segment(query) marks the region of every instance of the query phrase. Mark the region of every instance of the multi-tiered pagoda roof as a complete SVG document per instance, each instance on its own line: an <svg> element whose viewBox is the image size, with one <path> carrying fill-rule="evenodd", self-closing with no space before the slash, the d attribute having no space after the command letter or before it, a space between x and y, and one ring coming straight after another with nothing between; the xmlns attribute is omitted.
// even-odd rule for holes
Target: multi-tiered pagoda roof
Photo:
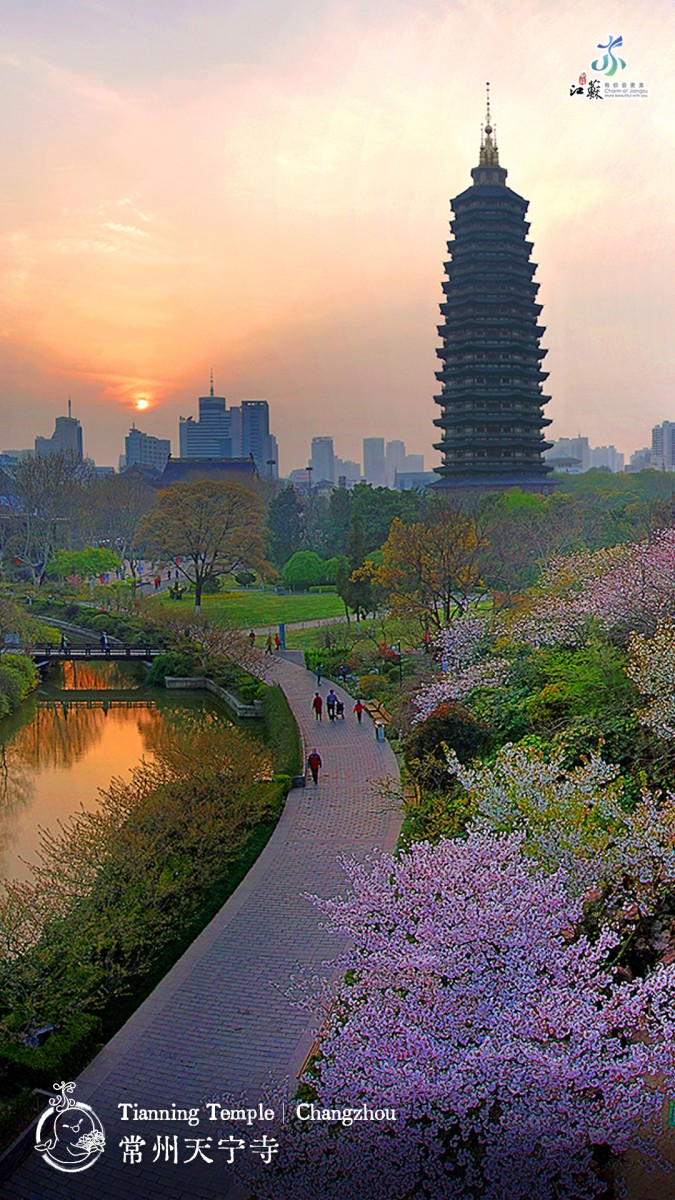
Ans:
<svg viewBox="0 0 675 1200"><path fill-rule="evenodd" d="M451 223L450 259L446 264L445 300L440 307L444 322L437 328L443 344L436 352L443 363L436 375L443 388L435 398L443 413L434 422L443 432L436 446L443 456L440 487L476 487L487 490L518 486L531 490L550 490L547 474L553 469L543 461L543 451L549 447L542 432L551 422L542 414L549 397L542 393L542 384L549 374L540 368L546 352L539 344L545 328L539 323L542 306L536 302L539 285L532 280L537 266L529 260L533 244L528 240L527 201L506 186L507 170L500 166L496 136L490 119L489 93L487 119L481 134L479 165L471 170L473 185L451 201L454 217Z"/></svg>

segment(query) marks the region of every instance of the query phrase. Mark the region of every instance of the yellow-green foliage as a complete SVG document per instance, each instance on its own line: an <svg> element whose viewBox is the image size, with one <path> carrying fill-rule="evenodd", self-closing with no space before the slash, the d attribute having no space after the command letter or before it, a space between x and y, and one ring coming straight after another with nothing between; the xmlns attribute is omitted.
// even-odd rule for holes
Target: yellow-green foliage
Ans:
<svg viewBox="0 0 675 1200"><path fill-rule="evenodd" d="M22 654L11 653L1 656L0 661L0 716L4 716L19 704L37 684L38 674L32 659Z"/></svg>

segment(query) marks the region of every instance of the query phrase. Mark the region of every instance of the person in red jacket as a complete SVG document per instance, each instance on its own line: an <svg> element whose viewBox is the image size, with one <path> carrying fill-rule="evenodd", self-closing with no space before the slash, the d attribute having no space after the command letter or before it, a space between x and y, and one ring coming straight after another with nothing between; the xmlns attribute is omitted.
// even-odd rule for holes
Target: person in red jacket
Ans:
<svg viewBox="0 0 675 1200"><path fill-rule="evenodd" d="M318 784L319 771L322 765L322 760L315 747L309 755L307 761L307 765L311 773L315 787Z"/></svg>
<svg viewBox="0 0 675 1200"><path fill-rule="evenodd" d="M312 702L312 706L317 721L322 721L322 715L323 701L321 695L317 692L316 692Z"/></svg>
<svg viewBox="0 0 675 1200"><path fill-rule="evenodd" d="M365 707L360 698L359 698L353 708L353 710L356 714L358 723L361 724L362 722L362 715Z"/></svg>

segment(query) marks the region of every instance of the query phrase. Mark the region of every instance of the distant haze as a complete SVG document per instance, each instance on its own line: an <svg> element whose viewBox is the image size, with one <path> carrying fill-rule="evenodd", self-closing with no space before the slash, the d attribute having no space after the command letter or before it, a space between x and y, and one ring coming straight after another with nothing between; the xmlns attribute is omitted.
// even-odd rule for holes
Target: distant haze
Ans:
<svg viewBox="0 0 675 1200"><path fill-rule="evenodd" d="M672 317L675 312L673 100L672 56L675 11L669 2L559 5L555 0L489 0L477 6L450 0L250 0L245 4L168 0L4 0L0 48L2 212L0 355L1 448L32 446L35 434L49 435L70 394L85 431L85 451L102 464L115 464L131 421L178 447L178 415L194 413L214 368L216 392L236 404L245 396L268 399L284 471L306 463L311 435L334 435L336 453L361 461L363 436L397 437L434 464L437 321L451 197L467 187L477 158L488 78L501 158L511 187L528 199L545 325L553 436L582 434L628 451L648 443L652 424L674 418ZM611 35L623 37L624 80L646 83L649 99L589 99L568 92Z"/></svg>

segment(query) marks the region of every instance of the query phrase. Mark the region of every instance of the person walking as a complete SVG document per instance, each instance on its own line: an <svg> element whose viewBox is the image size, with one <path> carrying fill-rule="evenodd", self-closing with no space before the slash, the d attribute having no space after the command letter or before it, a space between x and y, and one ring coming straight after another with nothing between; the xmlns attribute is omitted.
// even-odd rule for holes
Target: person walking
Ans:
<svg viewBox="0 0 675 1200"><path fill-rule="evenodd" d="M343 662L339 668L339 672L343 687L345 685L348 671L347 665Z"/></svg>
<svg viewBox="0 0 675 1200"><path fill-rule="evenodd" d="M320 662L317 662L316 667L316 681L317 687L320 686L322 677L322 666Z"/></svg>
<svg viewBox="0 0 675 1200"><path fill-rule="evenodd" d="M109 653L108 637L106 632L102 632L100 636L100 646L102 651L107 654Z"/></svg>
<svg viewBox="0 0 675 1200"><path fill-rule="evenodd" d="M255 645L256 636L255 631L251 629L248 636L250 646L252 649Z"/></svg>
<svg viewBox="0 0 675 1200"><path fill-rule="evenodd" d="M318 784L319 771L322 766L322 760L315 747L309 755L307 761L307 765L310 771L315 786L319 785Z"/></svg>
<svg viewBox="0 0 675 1200"><path fill-rule="evenodd" d="M316 692L312 702L312 707L315 713L315 719L318 721L322 721L322 716L323 700L320 694Z"/></svg>
<svg viewBox="0 0 675 1200"><path fill-rule="evenodd" d="M61 637L61 651L64 655L68 652L69 648L69 643L67 638L64 632L62 632Z"/></svg>
<svg viewBox="0 0 675 1200"><path fill-rule="evenodd" d="M265 655L273 655L273 650L272 639L270 634L268 634L266 642Z"/></svg>
<svg viewBox="0 0 675 1200"><path fill-rule="evenodd" d="M331 688L326 698L326 704L329 720L334 721L335 717L335 711L337 700L337 696L331 686Z"/></svg>
<svg viewBox="0 0 675 1200"><path fill-rule="evenodd" d="M360 725L362 722L362 715L365 708L364 704L360 698L358 698L356 703L353 708L353 711L356 713L357 721Z"/></svg>
<svg viewBox="0 0 675 1200"><path fill-rule="evenodd" d="M275 650L278 654L281 648L281 641L278 632L274 636L274 642Z"/></svg>

